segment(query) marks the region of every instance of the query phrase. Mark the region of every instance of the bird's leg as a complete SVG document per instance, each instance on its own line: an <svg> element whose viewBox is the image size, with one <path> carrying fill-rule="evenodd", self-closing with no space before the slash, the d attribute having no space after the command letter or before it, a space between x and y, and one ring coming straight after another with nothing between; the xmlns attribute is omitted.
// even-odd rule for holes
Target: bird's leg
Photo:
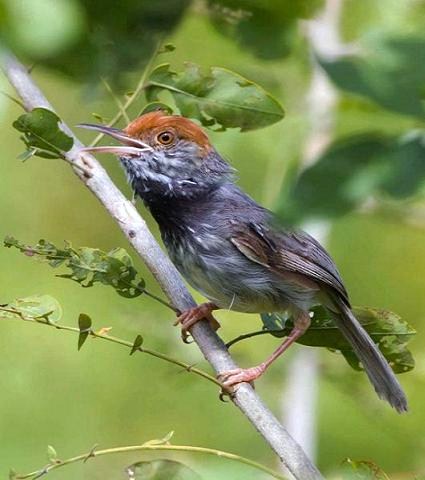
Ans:
<svg viewBox="0 0 425 480"><path fill-rule="evenodd" d="M185 343L187 343L188 331L194 324L203 319L207 320L212 328L216 331L220 328L220 324L213 316L211 312L220 308L211 302L207 302L200 305L187 310L181 313L178 317L174 324L175 325L181 324L181 328L182 338Z"/></svg>
<svg viewBox="0 0 425 480"><path fill-rule="evenodd" d="M311 321L308 312L300 311L294 321L294 327L284 341L272 354L272 355L259 365L246 369L238 368L224 372L219 375L219 379L224 387L228 388L243 382L251 382L259 378L272 363L284 352L299 338L303 335L310 325Z"/></svg>

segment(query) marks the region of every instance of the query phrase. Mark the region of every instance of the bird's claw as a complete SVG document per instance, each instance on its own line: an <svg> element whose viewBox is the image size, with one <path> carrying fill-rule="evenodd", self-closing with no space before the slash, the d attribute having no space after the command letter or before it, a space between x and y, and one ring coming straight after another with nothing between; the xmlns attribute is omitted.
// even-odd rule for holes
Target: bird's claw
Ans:
<svg viewBox="0 0 425 480"><path fill-rule="evenodd" d="M216 319L212 316L211 312L215 307L215 305L209 303L205 303L193 308L187 310L183 312L179 315L174 323L174 326L181 325L181 333L182 339L184 343L193 343L188 341L189 331L194 324L203 319L207 319L212 328L216 330L221 326Z"/></svg>
<svg viewBox="0 0 425 480"><path fill-rule="evenodd" d="M264 372L266 368L262 365L257 366L245 369L239 368L233 369L222 373L218 376L218 380L221 382L223 387L227 390L233 387L233 391L239 384L244 383L250 383L253 388L254 386L253 381L260 377Z"/></svg>

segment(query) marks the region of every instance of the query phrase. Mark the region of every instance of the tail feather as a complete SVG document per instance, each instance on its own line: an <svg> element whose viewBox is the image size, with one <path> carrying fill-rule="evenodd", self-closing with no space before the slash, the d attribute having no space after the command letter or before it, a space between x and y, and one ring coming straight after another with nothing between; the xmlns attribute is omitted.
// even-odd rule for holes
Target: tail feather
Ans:
<svg viewBox="0 0 425 480"><path fill-rule="evenodd" d="M355 317L350 309L341 298L333 298L334 302L338 312L333 309L331 311L335 323L352 347L356 355L361 362L367 374L379 397L385 400L400 413L407 411L407 399L394 373L383 355L359 322Z"/></svg>

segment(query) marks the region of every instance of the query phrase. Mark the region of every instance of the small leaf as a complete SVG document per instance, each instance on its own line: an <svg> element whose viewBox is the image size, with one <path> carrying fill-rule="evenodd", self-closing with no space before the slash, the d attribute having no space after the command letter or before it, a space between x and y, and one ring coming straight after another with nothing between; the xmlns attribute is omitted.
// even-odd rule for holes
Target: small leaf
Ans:
<svg viewBox="0 0 425 480"><path fill-rule="evenodd" d="M47 457L50 463L56 463L58 459L58 456L56 451L54 447L50 445L48 445L47 450Z"/></svg>
<svg viewBox="0 0 425 480"><path fill-rule="evenodd" d="M8 476L9 480L16 480L18 475L16 471L12 468L9 470L9 474Z"/></svg>
<svg viewBox="0 0 425 480"><path fill-rule="evenodd" d="M20 318L24 320L30 320L46 322L53 324L59 321L62 316L62 309L57 300L49 295L35 295L23 298L19 298L8 304L0 306L0 317L7 318Z"/></svg>
<svg viewBox="0 0 425 480"><path fill-rule="evenodd" d="M53 112L44 108L35 108L30 112L22 115L13 123L13 127L24 134L23 140L29 150L36 150L35 155L45 158L60 158L64 152L68 151L72 148L73 142L72 138L66 134L59 128L60 118Z"/></svg>
<svg viewBox="0 0 425 480"><path fill-rule="evenodd" d="M107 123L103 116L94 112L92 112L91 115L97 120L101 123L103 124Z"/></svg>
<svg viewBox="0 0 425 480"><path fill-rule="evenodd" d="M200 480L203 478L194 471L183 464L182 463L166 459L158 459L156 460L139 462L127 467L126 471L128 475L129 480Z"/></svg>
<svg viewBox="0 0 425 480"><path fill-rule="evenodd" d="M172 114L173 112L172 108L166 104L161 102L151 102L147 104L146 104L140 113L140 115L145 115L143 114L147 113L160 110Z"/></svg>
<svg viewBox="0 0 425 480"><path fill-rule="evenodd" d="M141 334L137 335L135 339L132 347L130 353L130 355L133 355L142 345L144 340L142 336L140 335Z"/></svg>
<svg viewBox="0 0 425 480"><path fill-rule="evenodd" d="M92 323L91 318L86 314L82 313L79 315L78 322L80 333L78 339L78 350L80 350L84 344L91 331L91 327Z"/></svg>
<svg viewBox="0 0 425 480"><path fill-rule="evenodd" d="M159 439L155 439L149 440L143 443L143 445L162 445L169 444L172 437L173 437L174 433L174 431L170 431L170 432L166 434L163 438Z"/></svg>
<svg viewBox="0 0 425 480"><path fill-rule="evenodd" d="M172 52L172 51L176 50L176 46L174 44L170 43L165 43L158 52L159 54L164 53Z"/></svg>
<svg viewBox="0 0 425 480"><path fill-rule="evenodd" d="M187 64L185 70L179 73L171 71L169 64L161 64L152 71L149 79L146 94L149 101L158 101L158 94L162 91L167 91L171 93L182 115L196 119L206 126L214 126L222 129L239 127L243 131L257 129L270 125L284 118L284 111L278 101L258 85L229 70L217 67L213 67L203 73L198 65L192 64Z"/></svg>
<svg viewBox="0 0 425 480"><path fill-rule="evenodd" d="M375 464L369 461L355 461L347 458L342 465L342 476L343 480L390 480L386 473Z"/></svg>

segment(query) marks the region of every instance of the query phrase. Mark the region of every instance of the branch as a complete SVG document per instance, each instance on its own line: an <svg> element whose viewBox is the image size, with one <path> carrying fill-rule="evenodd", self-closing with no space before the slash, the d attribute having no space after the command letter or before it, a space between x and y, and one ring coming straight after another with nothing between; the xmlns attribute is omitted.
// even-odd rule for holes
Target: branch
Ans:
<svg viewBox="0 0 425 480"><path fill-rule="evenodd" d="M180 360L157 351L146 348L142 346L143 339L139 336L132 342L113 336L109 335L109 328L102 328L97 331L90 328L86 331L92 338L97 338L125 346L131 350L130 355L138 351L173 364L183 368L187 372L195 374L221 387L221 383L215 378L206 372ZM0 305L0 313L3 311L14 315L21 320L47 326L52 327L58 330L73 332L79 336L81 333L81 329L62 324L55 322L51 322L48 317L37 318L25 316L22 312L9 306ZM141 342L139 346L137 341L140 337Z"/></svg>
<svg viewBox="0 0 425 480"><path fill-rule="evenodd" d="M89 452L62 461L58 459L39 470L25 474L14 474L14 479L18 480L31 479L35 479L45 475L51 471L69 464L79 462L85 462L91 458L118 453L123 453L145 451L170 451L200 453L215 456L238 462L252 467L266 473L279 480L286 480L286 478L265 466L247 458L238 455L223 451L209 448L193 446L164 444L155 444L156 440L140 445L120 447L98 450L94 447Z"/></svg>
<svg viewBox="0 0 425 480"><path fill-rule="evenodd" d="M133 247L149 268L173 306L181 311L194 307L196 303L188 291L181 277L174 266L161 249L142 218L130 201L126 199L112 182L104 169L93 156L86 153L81 155L80 150L83 146L66 125L62 123L60 128L74 139L74 146L64 155L73 166L74 172L96 196L117 223ZM264 438L295 478L299 480L317 480L322 478L319 472L299 446L262 402L250 384L242 384L232 396L232 400ZM27 111L40 106L55 111L32 80L24 66L9 52L1 52L2 67L8 79L22 100ZM191 334L204 356L218 374L236 367L223 342L204 320L192 326Z"/></svg>

